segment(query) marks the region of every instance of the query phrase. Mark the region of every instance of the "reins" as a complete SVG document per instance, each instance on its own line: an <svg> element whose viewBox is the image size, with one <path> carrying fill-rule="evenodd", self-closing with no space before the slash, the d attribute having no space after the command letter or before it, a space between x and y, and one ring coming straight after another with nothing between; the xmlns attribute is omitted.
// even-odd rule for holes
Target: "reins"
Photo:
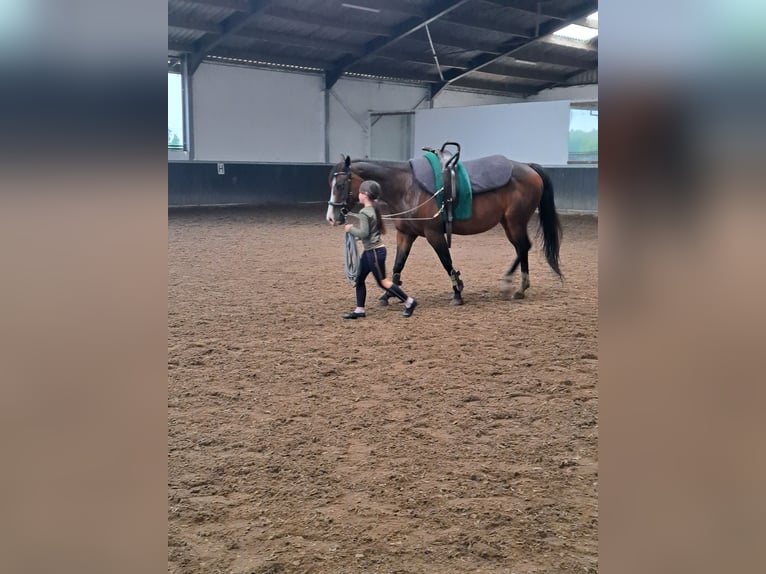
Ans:
<svg viewBox="0 0 766 574"><path fill-rule="evenodd" d="M346 278L352 286L356 284L360 262L360 258L355 237L346 231L344 239L344 270ZM440 206L434 216L417 218L411 217L399 217L405 214L414 212L430 201L435 201L437 196L443 192L444 188L442 187L420 204L412 208L399 212L387 215L381 215L383 219L394 221L409 221L432 220L442 215L444 211L444 205ZM328 204L334 207L340 207L343 214L356 216L356 214L352 214L349 209L351 201L351 181L349 172L334 172L333 177L340 175L346 176L344 183L346 194L345 200L343 203L330 200Z"/></svg>
<svg viewBox="0 0 766 574"><path fill-rule="evenodd" d="M360 258L355 237L350 233L346 231L344 239L344 271L347 279L351 285L355 285L359 268ZM443 187L430 197L420 204L413 208L389 215L382 215L382 219L404 221L431 220L441 215L444 210L443 204L436 213L432 217L416 218L396 217L404 214L415 211L428 202L435 199L437 195L443 192ZM347 215L357 216L349 212Z"/></svg>
<svg viewBox="0 0 766 574"><path fill-rule="evenodd" d="M429 217L416 218L396 217L398 216L415 211L430 201L436 199L437 195L443 192L444 188L442 187L423 202L413 208L405 210L400 212L387 215L382 215L382 219L404 221L408 221L429 220L434 219L442 214L444 209L443 204L433 216Z"/></svg>

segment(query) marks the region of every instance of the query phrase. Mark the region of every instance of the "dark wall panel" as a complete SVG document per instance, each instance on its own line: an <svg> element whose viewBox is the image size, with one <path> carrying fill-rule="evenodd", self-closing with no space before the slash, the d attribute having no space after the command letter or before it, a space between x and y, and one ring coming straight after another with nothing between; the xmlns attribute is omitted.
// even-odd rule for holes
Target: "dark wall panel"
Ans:
<svg viewBox="0 0 766 574"><path fill-rule="evenodd" d="M218 175L216 162L168 162L168 207L211 205L233 205L237 204L258 205L303 202L326 202L330 196L328 178L332 166L328 164L268 164L224 163L224 175ZM579 166L544 167L553 181L556 206L563 211L577 211L598 213L598 168Z"/></svg>
<svg viewBox="0 0 766 574"><path fill-rule="evenodd" d="M248 204L255 205L319 201L327 201L329 197L328 177L332 166L321 164L268 164L224 163L224 175L218 175L216 162L168 162L168 203L170 207L183 206Z"/></svg>
<svg viewBox="0 0 766 574"><path fill-rule="evenodd" d="M598 166L561 166L559 167L544 167L553 182L555 202L557 209L564 211L576 211L598 213Z"/></svg>

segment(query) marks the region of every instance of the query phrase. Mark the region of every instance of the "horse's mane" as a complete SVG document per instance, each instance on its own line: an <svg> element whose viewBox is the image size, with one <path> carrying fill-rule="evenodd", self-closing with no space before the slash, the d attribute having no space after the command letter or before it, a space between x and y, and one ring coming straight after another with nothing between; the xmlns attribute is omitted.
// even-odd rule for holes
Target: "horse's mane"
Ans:
<svg viewBox="0 0 766 574"><path fill-rule="evenodd" d="M409 162L405 161L385 160L372 160L367 158L363 159L358 158L351 160L352 164L369 164L378 166L383 167L402 167Z"/></svg>
<svg viewBox="0 0 766 574"><path fill-rule="evenodd" d="M378 160L358 159L354 159L352 162L352 169L362 177L366 179L386 180L404 170L409 170L409 162L405 161Z"/></svg>

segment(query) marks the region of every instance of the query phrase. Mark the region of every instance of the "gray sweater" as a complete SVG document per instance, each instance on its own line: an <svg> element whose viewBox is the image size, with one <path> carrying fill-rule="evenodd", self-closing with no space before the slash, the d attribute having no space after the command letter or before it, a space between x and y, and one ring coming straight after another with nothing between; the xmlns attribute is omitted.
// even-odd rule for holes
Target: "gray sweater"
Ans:
<svg viewBox="0 0 766 574"><path fill-rule="evenodd" d="M358 215L358 222L357 226L352 227L349 231L354 237L361 240L365 251L383 246L379 227L374 208L370 206L362 209Z"/></svg>

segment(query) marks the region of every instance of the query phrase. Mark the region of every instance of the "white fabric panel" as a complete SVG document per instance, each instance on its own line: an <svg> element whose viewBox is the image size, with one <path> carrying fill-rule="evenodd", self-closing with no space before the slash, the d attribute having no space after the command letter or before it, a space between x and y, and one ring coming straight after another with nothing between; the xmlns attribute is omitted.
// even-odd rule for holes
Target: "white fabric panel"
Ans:
<svg viewBox="0 0 766 574"><path fill-rule="evenodd" d="M338 161L340 153L363 158L371 153L370 112L403 112L417 109L414 122L414 151L416 155L423 146L436 147L447 141L458 141L463 147L463 159L469 159L499 153L520 161L533 161L548 165L566 165L568 154L569 100L597 99L597 86L544 92L538 98L556 97L567 101L507 103L513 99L445 90L434 100L434 109L428 109L427 89L421 86L354 78L340 78L329 97L327 136L330 163ZM324 80L320 74L272 71L229 65L203 63L192 78L192 130L195 160L288 163L323 163L325 159L325 125Z"/></svg>
<svg viewBox="0 0 766 574"><path fill-rule="evenodd" d="M468 160L495 154L501 154L518 161L539 163L545 165L566 165L568 160L569 101L557 101L433 109L415 111L415 151L425 147L439 148L445 141L453 141L461 144L461 159Z"/></svg>
<svg viewBox="0 0 766 574"><path fill-rule="evenodd" d="M322 81L320 76L255 69L224 65L202 64L194 75L192 82L193 100L193 129L195 160L297 163L315 163L324 161L324 109L321 95Z"/></svg>

